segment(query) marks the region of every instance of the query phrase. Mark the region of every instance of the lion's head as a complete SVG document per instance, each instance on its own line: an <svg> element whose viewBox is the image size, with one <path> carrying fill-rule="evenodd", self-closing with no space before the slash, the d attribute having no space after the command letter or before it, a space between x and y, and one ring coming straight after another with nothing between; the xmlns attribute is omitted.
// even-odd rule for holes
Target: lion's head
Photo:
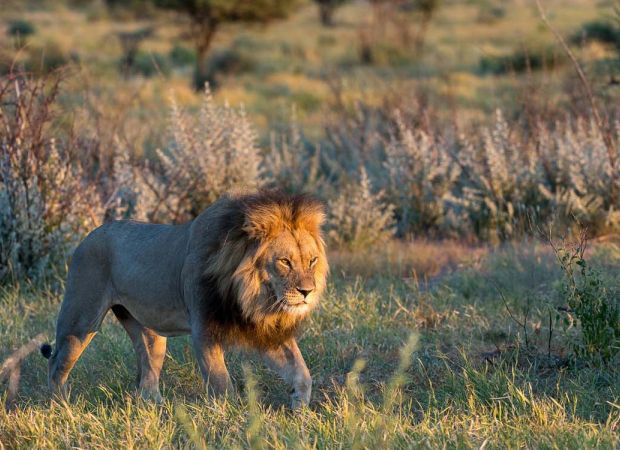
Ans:
<svg viewBox="0 0 620 450"><path fill-rule="evenodd" d="M237 197L228 207L240 213L229 221L236 223L226 232L226 244L222 243L220 250L211 260L206 270L217 279L218 289L224 298L234 297L245 320L263 329L293 327L305 317L317 303L325 287L328 270L328 264L320 229L325 217L322 204L314 198L303 195L292 196L276 192L263 192L258 194Z"/></svg>

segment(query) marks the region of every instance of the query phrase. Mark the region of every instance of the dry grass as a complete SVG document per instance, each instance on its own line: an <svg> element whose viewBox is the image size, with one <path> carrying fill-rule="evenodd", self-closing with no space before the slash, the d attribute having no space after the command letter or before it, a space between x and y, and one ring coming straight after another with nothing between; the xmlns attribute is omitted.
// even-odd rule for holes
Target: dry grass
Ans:
<svg viewBox="0 0 620 450"><path fill-rule="evenodd" d="M459 268L475 266L488 251L486 246L468 244L458 241L435 241L420 239L406 242L394 241L387 242L379 247L370 248L358 251L335 250L330 252L331 270L335 273L348 277L369 277L379 274L389 275L424 283L440 276L445 275Z"/></svg>
<svg viewBox="0 0 620 450"><path fill-rule="evenodd" d="M614 448L620 445L620 374L617 363L601 367L565 364L570 338L556 329L549 359L546 353L545 303L551 300L558 273L539 246L524 245L485 253L476 270L461 268L440 280L432 289L424 292L386 272L377 272L365 280L352 281L334 272L323 305L305 329L300 344L314 378L314 393L310 408L294 414L285 408L287 390L252 354L232 352L227 359L240 396L218 402L205 397L187 338L171 339L163 373L164 404L156 405L135 401L132 389L134 362L130 341L112 317L107 320L72 374L72 401L68 404L49 403L45 383L45 360L37 356L29 357L23 366L20 394L11 413L0 412L0 440L6 448L200 448L205 445L218 448L260 447L265 448L410 448L414 447L491 448ZM0 361L38 332L51 333L60 298L57 294L22 286L7 286L0 295L0 352ZM459 244L411 243L402 250L424 249L423 267L433 267L432 261L444 252L443 263L456 265L472 254L469 247ZM523 331L509 316L490 279L501 285L512 310L521 315L528 295L538 295L529 313L530 346L523 346ZM617 265L618 255L612 252L600 260ZM248 391L250 372L256 383L255 391ZM419 334L419 341L408 341L410 334Z"/></svg>

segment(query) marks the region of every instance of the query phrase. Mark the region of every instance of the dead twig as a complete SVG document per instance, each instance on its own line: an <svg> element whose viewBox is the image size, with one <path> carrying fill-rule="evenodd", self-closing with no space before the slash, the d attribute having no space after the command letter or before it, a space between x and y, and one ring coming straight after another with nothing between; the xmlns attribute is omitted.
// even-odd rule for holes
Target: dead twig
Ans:
<svg viewBox="0 0 620 450"><path fill-rule="evenodd" d="M526 308L524 312L524 320L522 321L519 320L509 307L508 302L503 292L498 284L494 280L490 279L491 283L498 293L510 318L519 326L523 329L524 335L524 339L526 348L529 348L529 343L527 327L527 323L529 315L530 309L530 297L528 294L527 300L527 304Z"/></svg>

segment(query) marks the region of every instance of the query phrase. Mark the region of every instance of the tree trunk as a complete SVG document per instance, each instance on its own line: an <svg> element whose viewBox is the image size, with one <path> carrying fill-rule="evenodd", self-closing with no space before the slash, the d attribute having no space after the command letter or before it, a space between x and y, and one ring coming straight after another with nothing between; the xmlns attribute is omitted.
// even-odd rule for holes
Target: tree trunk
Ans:
<svg viewBox="0 0 620 450"><path fill-rule="evenodd" d="M207 55L212 43L217 27L217 23L210 21L204 23L198 24L196 35L196 64L193 83L196 90L203 90L205 83L210 81L209 79L210 75L209 73Z"/></svg>
<svg viewBox="0 0 620 450"><path fill-rule="evenodd" d="M319 11L321 24L326 27L330 27L334 25L333 19L334 11L335 10L334 6L328 3L319 3Z"/></svg>
<svg viewBox="0 0 620 450"><path fill-rule="evenodd" d="M429 25L432 18L432 13L425 13L422 18L421 23L415 38L415 46L417 54L421 54L423 49Z"/></svg>

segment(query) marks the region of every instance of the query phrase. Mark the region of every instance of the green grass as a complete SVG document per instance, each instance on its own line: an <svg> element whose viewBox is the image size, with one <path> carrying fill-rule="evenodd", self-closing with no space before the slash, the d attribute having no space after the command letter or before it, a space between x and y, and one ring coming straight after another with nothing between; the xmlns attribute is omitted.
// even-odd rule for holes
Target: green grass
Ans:
<svg viewBox="0 0 620 450"><path fill-rule="evenodd" d="M555 326L550 349L548 345L548 310L562 304L556 293L560 274L549 252L537 245L493 250L471 261L463 247L461 263L446 262L446 271L427 288L402 273L402 268L387 267L400 258L386 258L384 269L365 277L346 272L346 258L339 257L321 307L309 322L299 342L315 382L311 406L297 413L287 409L287 388L249 352L231 352L227 357L239 396L219 401L206 398L187 338L171 338L162 376L164 404L155 405L136 400L133 395L135 362L130 340L110 316L71 374L72 398L69 404L50 403L45 385L46 360L33 354L24 362L18 408L8 413L0 412L0 441L7 448L168 448L172 447L359 448L481 448L617 448L620 444L620 369L618 364L595 366L567 360L575 335ZM61 296L45 289L23 286L4 286L0 295L0 360L40 331L51 335ZM617 276L619 259L618 248L611 245L594 251L591 261L610 276ZM428 243L419 247L423 253L419 276L423 279L425 267L434 274L438 269L428 266L429 253L442 254L442 244L432 248ZM524 330L509 315L497 289L502 290L512 314L521 321L528 302L528 348L524 343ZM416 247L402 246L410 263ZM406 270L417 271L415 261Z"/></svg>

